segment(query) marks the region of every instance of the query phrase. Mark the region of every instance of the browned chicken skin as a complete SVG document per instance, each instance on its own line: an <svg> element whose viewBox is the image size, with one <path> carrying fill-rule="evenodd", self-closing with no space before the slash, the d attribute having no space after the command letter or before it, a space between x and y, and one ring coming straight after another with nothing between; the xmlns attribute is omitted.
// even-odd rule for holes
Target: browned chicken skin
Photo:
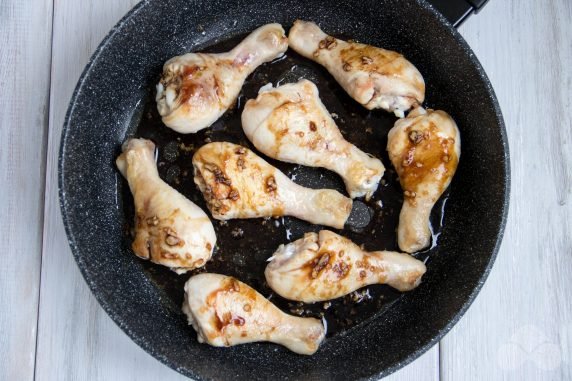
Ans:
<svg viewBox="0 0 572 381"><path fill-rule="evenodd" d="M151 141L143 139L130 139L123 146L123 152L117 159L116 164L120 171L127 180L134 199L136 219L135 224L135 238L132 245L132 249L137 256L168 267L178 273L182 273L202 266L210 259L216 243L216 236L211 222L205 212L166 183L159 177L154 156L155 146Z"/></svg>
<svg viewBox="0 0 572 381"><path fill-rule="evenodd" d="M290 47L298 53L321 64L330 72L351 97L368 109L382 108L387 111L394 112L398 117L403 117L405 111L416 105L423 103L425 95L425 84L423 78L415 66L398 53L369 45L340 40L326 34L313 22L297 20L289 31L288 42Z"/></svg>
<svg viewBox="0 0 572 381"><path fill-rule="evenodd" d="M333 299L346 295L362 287L373 284L387 284L401 291L409 291L417 286L426 270L425 265L420 261L407 254L384 251L367 252L348 239L330 231L323 230L318 233L308 233L301 239L286 245L281 245L272 258L265 271L266 281L271 288L284 298L308 303Z"/></svg>
<svg viewBox="0 0 572 381"><path fill-rule="evenodd" d="M293 216L317 224L342 228L350 214L353 200L332 189L309 189L296 184L280 171L269 164L250 150L242 146L226 142L217 142L205 145L194 154L193 163L195 170L194 180L203 194L214 219L224 220L238 218L247 218Z"/></svg>
<svg viewBox="0 0 572 381"><path fill-rule="evenodd" d="M193 133L210 126L234 103L246 78L260 65L283 55L287 48L287 39L280 24L267 24L255 30L232 50L228 52L215 54L207 53L190 53L172 58L165 63L162 77L157 86L157 107L163 121L167 126L180 133Z"/></svg>
<svg viewBox="0 0 572 381"><path fill-rule="evenodd" d="M348 192L351 198L366 196L368 200L376 190L385 169L380 160L362 151L356 146L345 140L328 111L320 100L317 87L309 80L301 80L297 83L286 84L276 88L261 90L257 98L249 100L245 105L242 117L242 124L245 134L258 150L271 157L282 161L317 167L323 167L338 173L344 180Z"/></svg>
<svg viewBox="0 0 572 381"><path fill-rule="evenodd" d="M206 273L192 276L185 285L185 297L183 305L183 311L187 316L189 322L197 332L199 342L205 342L214 346L230 346L245 343L263 341L273 342L285 346L290 350L299 354L309 355L315 353L325 337L325 328L321 321L314 318L305 318L292 316L284 313L252 288L232 277L217 274Z"/></svg>
<svg viewBox="0 0 572 381"><path fill-rule="evenodd" d="M457 168L461 152L460 133L453 119L444 111L425 110L420 107L411 112L408 117L397 121L388 135L388 142L387 149L391 160L398 174L404 193L404 202L400 215L398 230L398 243L401 250L411 253L424 249L430 245L431 237L429 216L434 205L450 183Z"/></svg>

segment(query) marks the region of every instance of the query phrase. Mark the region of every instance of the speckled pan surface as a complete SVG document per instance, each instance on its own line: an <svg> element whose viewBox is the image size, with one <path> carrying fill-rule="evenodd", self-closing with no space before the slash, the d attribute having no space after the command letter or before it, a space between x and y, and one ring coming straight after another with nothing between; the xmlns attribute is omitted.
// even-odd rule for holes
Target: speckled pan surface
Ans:
<svg viewBox="0 0 572 381"><path fill-rule="evenodd" d="M61 208L72 251L86 280L99 302L114 320L134 341L167 365L195 379L303 379L320 380L377 379L409 363L436 343L458 321L475 297L489 273L501 241L508 207L509 177L508 147L502 118L494 93L479 63L461 37L426 2L413 0L337 1L219 1L151 0L140 3L113 29L95 53L80 80L71 101L62 136L59 173ZM188 326L180 310L182 285L189 275L180 276L136 258L130 250L126 228L130 222L130 194L113 164L122 143L129 136L146 136L158 142L162 176L199 205L204 205L190 178L183 175L191 157L180 151L171 156L168 151L181 144L196 144L200 139L245 141L235 122L242 106L240 102L210 133L183 138L159 124L153 110L153 89L165 60L191 50L217 50L267 22L281 22L287 30L296 18L316 21L329 33L400 51L420 69L427 83L427 106L447 110L456 120L462 135L462 153L460 165L444 204L434 213L433 222L441 226L438 246L420 256L429 257L428 271L420 288L399 296L380 285L372 288L373 297L386 298L372 314L373 303L363 308L367 317L337 328L313 357L303 357L271 344L251 344L228 348L214 348L197 343L195 332ZM318 66L304 63L290 53L287 59L261 69L247 81L241 100L252 96L261 82L278 80L269 76L284 72L283 80L291 80L292 74L316 80L327 108L341 115L338 124L347 137L376 155L390 168L385 152L386 134L394 119L382 111L368 112L355 106ZM264 292L264 286L254 274L276 244L286 242L285 229L289 229L297 239L304 231L319 229L287 219L267 222L273 229L252 221L229 226L215 224L220 242L208 271L225 271L238 277ZM364 231L343 233L370 249L395 248L394 229L400 198L394 174L387 174L388 185L377 192L385 207L374 211L374 220ZM320 175L318 185L340 187L339 179L309 169L300 179ZM244 237L234 241L227 233L238 226L244 229ZM304 170L294 166L282 166L289 175ZM345 301L332 310L344 312ZM247 233L260 231L261 238Z"/></svg>

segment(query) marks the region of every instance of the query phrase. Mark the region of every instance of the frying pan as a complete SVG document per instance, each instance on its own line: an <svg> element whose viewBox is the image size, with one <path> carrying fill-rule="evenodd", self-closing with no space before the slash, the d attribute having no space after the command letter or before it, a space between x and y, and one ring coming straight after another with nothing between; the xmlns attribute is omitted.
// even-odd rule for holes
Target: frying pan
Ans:
<svg viewBox="0 0 572 381"><path fill-rule="evenodd" d="M507 139L499 106L484 71L465 42L451 25L424 0L303 1L228 1L151 0L140 3L117 24L98 48L81 77L71 101L62 135L59 168L60 201L65 226L74 257L94 295L113 320L140 346L167 365L194 379L372 379L387 375L421 355L448 332L470 305L489 273L501 240L508 206L509 168ZM427 261L428 271L418 289L402 295L381 284L326 304L305 305L289 302L271 294L262 277L265 261L280 244L299 238L307 231L317 231L322 228L292 218L231 221L225 224L214 221L218 242L212 261L202 270L233 275L254 287L288 313L306 316L325 316L330 326L327 339L317 353L310 357L296 355L274 344L259 343L219 349L198 343L181 310L183 286L190 274L179 276L168 270L136 258L130 250L133 202L127 186L113 165L122 144L130 136L148 137L157 143L160 176L204 209L205 203L192 181L191 153L205 142L226 140L250 146L238 123L245 99L254 98L259 87L271 81L274 85L308 78L317 83L324 102L348 140L381 159L389 170L373 201L359 205L366 222L350 225L340 233L371 250L397 250L395 230L403 196L385 151L387 133L396 119L384 111L367 111L347 96L324 69L290 51L285 58L262 66L248 79L235 106L210 128L194 135L179 135L162 125L154 106L154 87L166 59L190 51L225 51L261 24L279 21L287 30L296 18L316 21L327 33L402 52L423 74L427 84L426 106L448 111L456 121L462 134L462 154L458 171L450 187L433 211L434 246L416 257ZM344 192L342 181L329 171L269 161L304 186L334 188Z"/></svg>

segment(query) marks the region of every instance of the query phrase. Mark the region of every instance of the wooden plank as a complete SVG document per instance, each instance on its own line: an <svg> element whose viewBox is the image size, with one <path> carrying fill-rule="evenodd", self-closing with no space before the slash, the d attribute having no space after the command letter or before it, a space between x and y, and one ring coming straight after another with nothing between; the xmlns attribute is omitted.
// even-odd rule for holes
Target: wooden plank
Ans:
<svg viewBox="0 0 572 381"><path fill-rule="evenodd" d="M387 381L397 381L416 380L421 381L428 380L439 380L439 376L440 372L439 367L439 344L436 345L420 357L410 364L387 377L382 380Z"/></svg>
<svg viewBox="0 0 572 381"><path fill-rule="evenodd" d="M441 343L442 380L572 380L572 279L572 200L571 195L572 173L572 126L570 103L572 95L572 48L570 23L572 3L568 0L541 2L533 0L496 0L490 2L481 13L468 21L461 30L485 68L498 95L505 119L510 143L512 178L511 202L505 238L495 266L482 292L464 318Z"/></svg>
<svg viewBox="0 0 572 381"><path fill-rule="evenodd" d="M94 299L79 272L71 256L63 228L57 198L57 158L61 130L68 102L81 71L101 39L116 22L136 1L132 0L79 1L66 0L56 2L54 17L53 80L48 153L44 244L37 366L36 373L38 380L61 380L72 379L106 380L113 379L154 380L158 379L175 380L184 378L152 358L129 339L107 316ZM436 346L424 356L406 368L391 376L390 380L438 380L438 351Z"/></svg>
<svg viewBox="0 0 572 381"><path fill-rule="evenodd" d="M0 336L0 380L31 380L33 375L35 352L42 242L45 166L45 144L47 128L47 112L49 88L52 5L52 0L5 0L0 3L0 139L1 145L0 152L0 236L7 250L0 256Z"/></svg>
<svg viewBox="0 0 572 381"><path fill-rule="evenodd" d="M95 48L116 22L135 4L137 0L82 0L63 0L55 2L54 19L53 63L49 126L44 244L36 374L37 380L130 380L185 379L175 372L164 366L147 354L135 344L112 322L93 297L73 260L62 224L58 200L57 161L61 131L68 104L77 80Z"/></svg>

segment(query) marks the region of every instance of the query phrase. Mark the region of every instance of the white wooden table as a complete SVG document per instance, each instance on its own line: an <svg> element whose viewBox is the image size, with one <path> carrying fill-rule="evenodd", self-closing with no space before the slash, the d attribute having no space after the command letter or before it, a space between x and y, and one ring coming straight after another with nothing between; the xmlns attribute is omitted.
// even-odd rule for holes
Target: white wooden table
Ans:
<svg viewBox="0 0 572 381"><path fill-rule="evenodd" d="M69 99L85 63L109 29L138 1L134 0L4 0L0 1L0 238L6 243L0 257L0 380L183 380L182 376L158 362L132 342L107 316L90 293L70 253L60 215L57 192L57 159L61 130ZM511 150L512 187L510 210L504 241L493 271L478 298L465 316L441 342L416 361L388 378L394 380L572 380L572 107L572 2L568 0L492 0L479 15L470 18L460 30L483 64L496 90L505 117Z"/></svg>

